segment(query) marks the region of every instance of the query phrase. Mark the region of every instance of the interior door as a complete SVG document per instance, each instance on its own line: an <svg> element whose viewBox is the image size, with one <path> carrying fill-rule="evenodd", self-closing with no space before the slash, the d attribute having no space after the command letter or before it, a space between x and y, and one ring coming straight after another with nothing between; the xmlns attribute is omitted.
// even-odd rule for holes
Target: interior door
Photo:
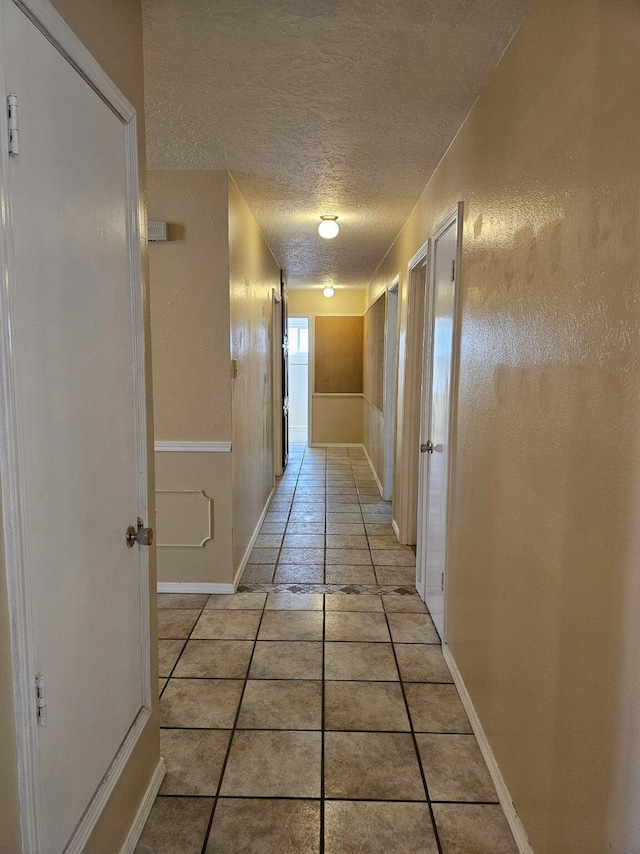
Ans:
<svg viewBox="0 0 640 854"><path fill-rule="evenodd" d="M4 85L18 100L19 152L8 157L3 190L10 203L8 238L12 259L3 258L6 288L1 317L3 337L11 336L10 349L3 345L3 388L14 388L2 399L10 436L2 445L2 466L5 522L8 575L23 581L10 589L15 615L21 608L25 619L11 622L14 641L24 649L17 676L31 700L30 714L17 705L18 728L28 733L29 755L21 752L23 812L28 830L25 850L49 854L80 851L148 716L151 701L149 663L148 549L126 541L126 531L140 516L146 523L147 473L145 438L144 339L141 304L135 120L117 114L43 32L10 0L1 0ZM46 696L39 717L36 711L35 676L41 677Z"/></svg>
<svg viewBox="0 0 640 854"><path fill-rule="evenodd" d="M458 217L456 214L434 238L432 255L433 283L430 302L427 304L423 372L419 489L417 568L417 588L428 607L441 638L445 640L445 597L448 487L450 460L450 422L452 398L451 394L453 373L457 246L458 242Z"/></svg>

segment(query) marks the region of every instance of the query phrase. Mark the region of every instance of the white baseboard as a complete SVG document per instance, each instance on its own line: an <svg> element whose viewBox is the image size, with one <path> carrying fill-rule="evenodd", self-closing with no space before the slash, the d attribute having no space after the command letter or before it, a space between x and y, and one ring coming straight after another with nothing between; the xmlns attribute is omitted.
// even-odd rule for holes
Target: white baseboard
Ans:
<svg viewBox="0 0 640 854"><path fill-rule="evenodd" d="M120 854L133 854L143 830L157 795L166 773L166 769L164 759L160 758L144 796L140 804L134 820L130 828L124 843L120 850Z"/></svg>
<svg viewBox="0 0 640 854"><path fill-rule="evenodd" d="M383 497L384 490L367 451L366 446L362 445L365 455L373 475L378 489L380 493L381 497Z"/></svg>
<svg viewBox="0 0 640 854"><path fill-rule="evenodd" d="M319 443L315 442L310 445L310 447L315 448L363 448L362 443Z"/></svg>
<svg viewBox="0 0 640 854"><path fill-rule="evenodd" d="M231 594L235 592L235 585L232 583L217 583L159 582L157 588L157 593L184 593Z"/></svg>
<svg viewBox="0 0 640 854"><path fill-rule="evenodd" d="M275 486L271 492L255 528L249 543L234 577L234 590L230 592L235 592L248 562L249 557L253 548L258 535L275 493Z"/></svg>
<svg viewBox="0 0 640 854"><path fill-rule="evenodd" d="M442 649L444 657L447 663L484 759L495 787L498 798L514 838L519 854L533 854L533 850L529 842L523 825L517 814L514 805L492 749L483 728L472 701L449 647L444 643Z"/></svg>
<svg viewBox="0 0 640 854"><path fill-rule="evenodd" d="M400 533L398 524L395 519L392 519L392 520L391 524L394 532L398 540L400 540Z"/></svg>

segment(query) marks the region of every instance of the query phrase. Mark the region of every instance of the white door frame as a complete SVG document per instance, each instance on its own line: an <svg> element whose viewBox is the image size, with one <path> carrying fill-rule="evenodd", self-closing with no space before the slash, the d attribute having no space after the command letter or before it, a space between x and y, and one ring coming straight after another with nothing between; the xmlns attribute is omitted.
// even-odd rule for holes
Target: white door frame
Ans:
<svg viewBox="0 0 640 854"><path fill-rule="evenodd" d="M430 265L428 279L428 301L425 308L424 331L424 353L430 353L433 345L433 298L435 286L435 243L457 221L455 269L454 321L452 333L452 354L448 430L449 444L446 464L447 506L443 593L444 597L444 629L441 641L446 644L447 616L447 564L449 553L453 501L452 490L453 473L457 448L455 428L456 422L459 379L459 362L461 326L460 270L462 251L464 202L456 204L447 215L435 228L430 239L431 244ZM423 526L427 518L428 504L427 476L422 476L423 467L428 460L422 462L419 480L418 509L418 523L420 527L416 565L416 588L424 602L426 595L426 564L424 553L425 531ZM429 438L426 434L430 424L431 388L431 365L423 374L421 399L420 440L426 442Z"/></svg>
<svg viewBox="0 0 640 854"><path fill-rule="evenodd" d="M19 404L16 394L11 336L12 314L10 285L15 273L12 245L8 149L4 143L0 147L0 214L4 226L0 234L0 480L3 502L4 540L9 605L16 726L18 778L24 854L48 854L42 835L39 798L38 739L34 696L35 662L26 554L27 549L17 416ZM48 0L10 0L26 14L50 42L122 121L125 133L128 187L128 221L127 225L132 283L132 320L135 363L134 384L138 469L138 504L140 517L150 521L147 487L148 458L146 405L145 340L141 262L136 112ZM143 656L144 662L143 705L65 850L65 854L79 854L83 849L151 714L152 698L150 664L148 550L139 549ZM7 110L0 109L0 139L8 140ZM0 103L6 104L7 93L4 67L0 65ZM4 17L0 6L0 29L4 31Z"/></svg>
<svg viewBox="0 0 640 854"><path fill-rule="evenodd" d="M393 525L400 543L414 545L417 539L417 490L415 464L419 443L419 435L423 349L424 312L429 284L430 243L428 239L409 261L405 283L406 295L400 301L398 344L398 392L396 454L396 470L393 506ZM420 291L416 286L416 272L424 263L427 267L424 290Z"/></svg>
<svg viewBox="0 0 640 854"><path fill-rule="evenodd" d="M272 404L273 426L273 454L274 478L282 476L283 472L283 354L283 331L282 298L274 287L272 294L272 334L273 338L272 355Z"/></svg>
<svg viewBox="0 0 640 854"><path fill-rule="evenodd" d="M384 448L383 499L388 501L392 499L394 488L396 420L397 402L397 383L398 339L397 330L398 322L399 274L386 290L385 331L385 368L383 397L384 427Z"/></svg>

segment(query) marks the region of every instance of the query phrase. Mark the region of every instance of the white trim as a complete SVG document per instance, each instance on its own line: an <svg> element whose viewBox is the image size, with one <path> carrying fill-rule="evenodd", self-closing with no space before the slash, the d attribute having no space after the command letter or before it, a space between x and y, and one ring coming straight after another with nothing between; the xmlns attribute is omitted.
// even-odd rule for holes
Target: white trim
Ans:
<svg viewBox="0 0 640 854"><path fill-rule="evenodd" d="M365 445L362 445L366 458L371 470L381 497L383 496L383 487L381 482L370 458L367 449Z"/></svg>
<svg viewBox="0 0 640 854"><path fill-rule="evenodd" d="M309 447L318 448L352 448L352 447L365 449L363 443L315 443Z"/></svg>
<svg viewBox="0 0 640 854"><path fill-rule="evenodd" d="M7 180L9 166L7 145L0 148L0 223L0 321L2 328L0 339L0 408L3 413L0 448L8 596L9 600L18 779L23 850L38 854L44 850L41 825L37 726L33 713L34 644L26 558L27 551L23 480L19 463L20 447L14 379L9 290L14 271L11 231L11 203ZM127 228L132 284L132 317L133 325L135 417L137 436L138 491L139 513L144 520L148 518L145 367L144 362L145 347L141 273L139 196L135 109L115 85L48 0L12 0L15 4L123 123L127 166ZM150 716L151 696L149 617L148 551L140 548L139 568L140 574L143 660L147 663L143 675L141 708L65 849L70 854L83 849ZM0 138L6 139L8 135L6 110L0 110ZM0 101L6 103L5 71L0 67Z"/></svg>
<svg viewBox="0 0 640 854"><path fill-rule="evenodd" d="M271 492L260 517L234 577L234 588L237 588L247 564L250 555L256 540L275 494L275 486Z"/></svg>
<svg viewBox="0 0 640 854"><path fill-rule="evenodd" d="M384 356L383 395L383 499L388 501L392 500L394 488L396 418L397 400L398 327L400 274L399 273L385 290Z"/></svg>
<svg viewBox="0 0 640 854"><path fill-rule="evenodd" d="M465 710L496 790L498 798L514 838L519 854L533 854L533 850L529 842L523 825L517 813L505 781L488 739L485 733L468 691L449 647L443 643L442 651Z"/></svg>
<svg viewBox="0 0 640 854"><path fill-rule="evenodd" d="M399 539L400 533L397 521L393 518L391 524L395 534L399 541Z"/></svg>
<svg viewBox="0 0 640 854"><path fill-rule="evenodd" d="M211 442L171 441L156 441L154 445L155 452L198 452L203 453L214 452L227 453L232 451L232 443L219 441Z"/></svg>
<svg viewBox="0 0 640 854"><path fill-rule="evenodd" d="M283 475L283 450L284 446L283 425L284 418L283 403L283 363L284 359L283 348L284 335L283 328L283 307L281 294L273 287L272 292L272 317L271 322L272 344L272 420L273 442L273 470L274 478Z"/></svg>
<svg viewBox="0 0 640 854"><path fill-rule="evenodd" d="M233 594L237 585L232 583L200 583L178 582L157 582L157 593L196 593L219 594Z"/></svg>
<svg viewBox="0 0 640 854"><path fill-rule="evenodd" d="M357 398L364 399L364 393L315 393L314 391L313 398Z"/></svg>
<svg viewBox="0 0 640 854"><path fill-rule="evenodd" d="M158 762L126 838L120 850L119 854L133 854L148 818L154 802L166 774L166 766L163 758L161 757Z"/></svg>

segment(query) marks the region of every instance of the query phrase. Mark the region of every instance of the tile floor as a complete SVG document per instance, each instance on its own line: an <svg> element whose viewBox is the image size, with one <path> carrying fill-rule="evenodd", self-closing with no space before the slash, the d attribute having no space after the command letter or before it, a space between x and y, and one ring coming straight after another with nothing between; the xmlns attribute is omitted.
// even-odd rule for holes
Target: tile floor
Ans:
<svg viewBox="0 0 640 854"><path fill-rule="evenodd" d="M168 772L136 850L137 854L438 854L513 854L517 851L440 648L439 639L427 611L412 587L414 553L398 545L390 526L389 505L381 501L362 452L352 449L317 451L294 446L290 464L279 485L238 594L233 596L159 595L161 746Z"/></svg>

